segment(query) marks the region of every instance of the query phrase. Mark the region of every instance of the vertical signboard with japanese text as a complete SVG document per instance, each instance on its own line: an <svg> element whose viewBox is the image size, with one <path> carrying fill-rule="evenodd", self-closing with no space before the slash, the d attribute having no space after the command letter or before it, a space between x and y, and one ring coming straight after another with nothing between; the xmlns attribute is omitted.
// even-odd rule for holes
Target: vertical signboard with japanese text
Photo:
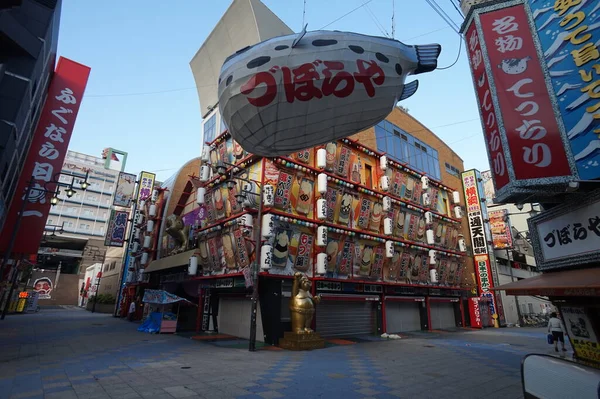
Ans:
<svg viewBox="0 0 600 399"><path fill-rule="evenodd" d="M507 209L499 209L497 210L488 210L488 217L490 225L493 244L494 249L507 249L513 247L512 235L510 223Z"/></svg>
<svg viewBox="0 0 600 399"><path fill-rule="evenodd" d="M126 239L125 235L127 228L127 224L129 213L128 211L119 211L113 210L111 213L111 218L108 225L107 232L105 238L105 246L122 247Z"/></svg>
<svg viewBox="0 0 600 399"><path fill-rule="evenodd" d="M27 201L12 252L16 254L36 254L43 234L50 207L49 195L47 191L54 191L61 171L90 72L90 68L62 56L58 61L38 123L9 209L4 227L0 235L0 251L6 251L23 201ZM28 186L30 190L26 193Z"/></svg>
<svg viewBox="0 0 600 399"><path fill-rule="evenodd" d="M570 147L580 179L587 180L600 178L600 108L600 46L598 29L600 10L597 0L571 0L546 2L538 1L530 1L529 3L538 37L544 56L553 90L556 96L558 105Z"/></svg>
<svg viewBox="0 0 600 399"><path fill-rule="evenodd" d="M488 155L498 203L518 202L527 197L531 200L537 197L541 198L550 194L549 190L563 191L567 183L578 178L571 151L566 149L568 141L554 101L554 95L549 91L545 77L543 55L538 52L528 8L521 0L514 0L475 9L463 29L468 50L474 85L477 93L488 151Z"/></svg>
<svg viewBox="0 0 600 399"><path fill-rule="evenodd" d="M147 200L151 196L154 186L155 178L155 174L143 171L140 175L138 191L137 197L138 201Z"/></svg>
<svg viewBox="0 0 600 399"><path fill-rule="evenodd" d="M479 184L478 179L478 173L474 170L470 170L462 173L462 178L466 204L466 211L467 219L471 236L472 247L475 263L476 274L480 291L480 296L490 299L490 308L491 314L496 313L496 299L491 290L494 285L486 234L486 227L484 221L484 210L481 204L481 199L478 188Z"/></svg>

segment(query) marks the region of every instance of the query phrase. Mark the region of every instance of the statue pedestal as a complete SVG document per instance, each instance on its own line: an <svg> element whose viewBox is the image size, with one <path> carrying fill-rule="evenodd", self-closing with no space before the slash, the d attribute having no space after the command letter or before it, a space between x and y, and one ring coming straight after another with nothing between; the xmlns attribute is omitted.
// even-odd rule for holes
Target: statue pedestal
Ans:
<svg viewBox="0 0 600 399"><path fill-rule="evenodd" d="M325 347L325 340L320 337L320 335L314 332L312 333L302 334L291 332L284 332L284 338L279 340L279 346L284 349L293 350L307 350L320 349Z"/></svg>

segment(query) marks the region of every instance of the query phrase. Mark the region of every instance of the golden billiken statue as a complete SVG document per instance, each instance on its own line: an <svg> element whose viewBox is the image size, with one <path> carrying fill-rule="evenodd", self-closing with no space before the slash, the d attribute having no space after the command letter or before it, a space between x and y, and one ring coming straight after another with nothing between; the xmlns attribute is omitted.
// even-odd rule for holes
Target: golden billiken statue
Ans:
<svg viewBox="0 0 600 399"><path fill-rule="evenodd" d="M310 294L311 282L303 273L297 272L294 275L294 281L289 306L291 316L292 328L292 332L299 334L309 334L314 331L310 328L315 310L315 305L320 302L320 296L314 297Z"/></svg>

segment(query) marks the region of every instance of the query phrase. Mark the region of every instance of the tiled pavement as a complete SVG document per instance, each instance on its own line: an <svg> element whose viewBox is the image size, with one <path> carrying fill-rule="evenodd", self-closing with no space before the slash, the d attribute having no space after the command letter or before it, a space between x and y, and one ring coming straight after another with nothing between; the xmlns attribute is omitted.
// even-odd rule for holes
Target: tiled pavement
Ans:
<svg viewBox="0 0 600 399"><path fill-rule="evenodd" d="M379 398L521 398L519 366L521 357L528 352L547 352L544 331L510 329L445 333L419 333L402 340L349 345L340 345L312 352L262 351L251 353L244 349L219 346L171 335L153 335L136 332L137 325L107 316L76 309L44 310L37 314L8 316L0 325L0 399L17 398L95 399L110 398Z"/></svg>

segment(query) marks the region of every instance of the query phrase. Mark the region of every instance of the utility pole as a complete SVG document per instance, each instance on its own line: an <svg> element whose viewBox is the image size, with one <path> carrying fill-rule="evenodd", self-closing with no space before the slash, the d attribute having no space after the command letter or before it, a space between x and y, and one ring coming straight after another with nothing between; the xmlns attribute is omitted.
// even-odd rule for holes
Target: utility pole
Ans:
<svg viewBox="0 0 600 399"><path fill-rule="evenodd" d="M519 302L519 298L517 294L514 296L515 300L515 304L517 312L519 325L521 326L523 325L523 321ZM513 268L511 264L510 257L510 248L506 248L507 262L508 267L510 272L511 279L511 283L512 282L516 281L514 279Z"/></svg>

